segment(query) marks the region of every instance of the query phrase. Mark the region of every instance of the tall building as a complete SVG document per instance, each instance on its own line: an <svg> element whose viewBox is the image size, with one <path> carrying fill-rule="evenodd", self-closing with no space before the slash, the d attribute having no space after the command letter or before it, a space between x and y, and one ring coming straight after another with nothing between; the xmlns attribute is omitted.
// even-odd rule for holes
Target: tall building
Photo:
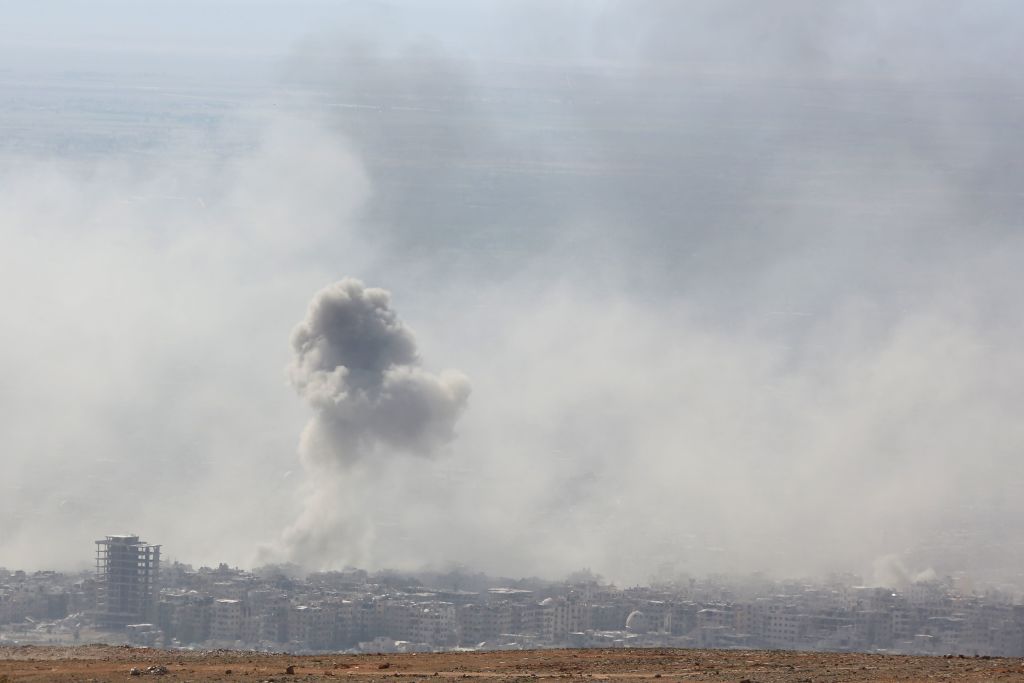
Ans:
<svg viewBox="0 0 1024 683"><path fill-rule="evenodd" d="M117 628L136 623L154 622L158 587L160 556L160 546L147 544L134 535L115 535L96 541L97 606L95 617L98 624L110 628Z"/></svg>

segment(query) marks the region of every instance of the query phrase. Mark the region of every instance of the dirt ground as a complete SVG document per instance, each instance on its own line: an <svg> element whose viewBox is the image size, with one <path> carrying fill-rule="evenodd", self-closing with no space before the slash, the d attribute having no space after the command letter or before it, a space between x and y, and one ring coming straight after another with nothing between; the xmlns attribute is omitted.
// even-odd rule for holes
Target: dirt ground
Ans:
<svg viewBox="0 0 1024 683"><path fill-rule="evenodd" d="M728 651L649 649L514 651L470 653L299 656L226 651L182 652L120 646L91 645L71 648L29 646L0 648L0 683L19 681L115 681L165 679L179 681L334 681L341 679L350 683L404 679L425 683L463 679L528 683L544 679L587 679L601 681L635 681L639 679L661 679L667 681L730 681L734 683L885 681L1024 681L1024 660L1013 658L914 657L860 654L833 654L772 651Z"/></svg>

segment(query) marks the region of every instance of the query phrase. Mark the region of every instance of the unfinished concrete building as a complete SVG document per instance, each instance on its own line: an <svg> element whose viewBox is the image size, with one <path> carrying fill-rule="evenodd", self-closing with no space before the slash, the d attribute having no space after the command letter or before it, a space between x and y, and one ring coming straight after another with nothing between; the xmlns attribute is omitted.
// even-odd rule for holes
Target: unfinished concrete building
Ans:
<svg viewBox="0 0 1024 683"><path fill-rule="evenodd" d="M95 616L98 625L109 628L120 628L127 625L155 621L156 600L159 588L160 545L149 545L134 535L115 535L96 541L97 606Z"/></svg>

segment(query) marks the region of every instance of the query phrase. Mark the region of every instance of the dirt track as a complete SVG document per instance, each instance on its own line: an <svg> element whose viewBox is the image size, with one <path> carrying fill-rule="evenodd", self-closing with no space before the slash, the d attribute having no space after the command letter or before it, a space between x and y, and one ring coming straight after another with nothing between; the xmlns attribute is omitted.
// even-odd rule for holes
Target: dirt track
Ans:
<svg viewBox="0 0 1024 683"><path fill-rule="evenodd" d="M386 655L333 655L299 656L222 651L204 652L180 652L98 645L72 648L44 647L0 648L0 681L123 681L127 680L226 681L356 681L407 679L428 683L425 679L449 680L454 678L529 683L541 679L555 679L700 681L833 683L854 681L1024 681L1024 660L1013 658L957 658L805 653L773 651L721 651L646 649L521 651L507 652ZM149 667L165 667L166 674L145 673ZM144 672L138 676L129 675L132 668Z"/></svg>

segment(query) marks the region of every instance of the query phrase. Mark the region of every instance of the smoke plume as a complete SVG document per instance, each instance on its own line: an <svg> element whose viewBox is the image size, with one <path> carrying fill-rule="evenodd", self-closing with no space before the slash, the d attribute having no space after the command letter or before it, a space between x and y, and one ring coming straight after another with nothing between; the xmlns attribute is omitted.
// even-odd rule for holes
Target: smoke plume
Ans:
<svg viewBox="0 0 1024 683"><path fill-rule="evenodd" d="M465 406L471 388L463 374L451 370L435 375L421 369L415 338L390 306L390 293L380 288L366 288L360 281L348 278L322 289L312 300L306 318L293 332L292 345L295 356L289 371L292 384L315 412L300 438L300 454L315 483L304 514L287 534L295 559L331 564L338 559L337 548L350 548L359 520L352 520L351 495L344 492L345 486L360 475L352 469L366 459L384 459L400 453L430 455L453 438L455 422Z"/></svg>
<svg viewBox="0 0 1024 683"><path fill-rule="evenodd" d="M49 3L19 3L0 29L0 186L0 565L36 569L89 566L92 537L136 530L188 563L251 565L267 530L284 541L266 560L406 570L458 562L499 575L558 577L585 565L618 582L747 570L787 576L853 571L883 583L914 581L920 568L1024 590L1024 429L1017 407L1024 404L1022 180L1024 169L1022 5L1014 2L746 0L447 0L376 3L260 2L239 32L234 0L109 2L75 11L80 18L55 27ZM313 294L343 272L385 283L401 302L401 323L384 293L347 280L319 293L297 333L289 376L302 401L281 386L285 339ZM462 376L428 374L426 367L458 367L473 379L473 409L464 413L467 385ZM153 22L156 4L174 22Z"/></svg>

